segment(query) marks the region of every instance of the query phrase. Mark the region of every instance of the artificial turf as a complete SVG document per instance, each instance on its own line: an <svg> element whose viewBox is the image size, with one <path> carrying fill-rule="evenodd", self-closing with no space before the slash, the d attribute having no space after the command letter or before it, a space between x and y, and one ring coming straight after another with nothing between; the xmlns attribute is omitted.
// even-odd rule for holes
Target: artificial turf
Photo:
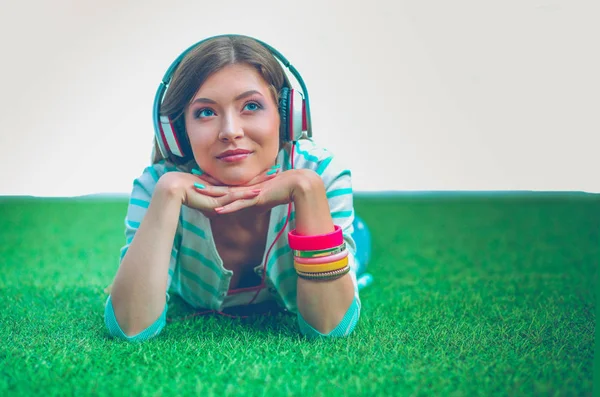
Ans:
<svg viewBox="0 0 600 397"><path fill-rule="evenodd" d="M375 282L361 292L362 316L354 333L346 339L307 341L299 335L295 318L286 314L242 320L218 316L200 317L170 323L157 338L138 345L108 338L103 319L104 289L113 279L124 238L123 220L128 200L2 198L0 206L0 395L170 395L269 395L382 395L467 395L592 395L597 276L600 241L600 201L596 195L532 195L474 196L356 197L356 212L368 223L373 236L373 255L368 269ZM186 306L175 298L169 316L174 317L188 313Z"/></svg>

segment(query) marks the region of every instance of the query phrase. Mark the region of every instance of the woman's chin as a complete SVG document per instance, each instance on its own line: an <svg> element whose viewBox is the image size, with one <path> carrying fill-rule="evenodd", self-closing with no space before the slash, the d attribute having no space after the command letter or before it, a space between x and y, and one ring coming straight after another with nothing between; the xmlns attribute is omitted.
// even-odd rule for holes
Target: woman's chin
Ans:
<svg viewBox="0 0 600 397"><path fill-rule="evenodd" d="M239 175L241 176L231 176L221 175L218 179L223 185L230 186L242 186L248 184L253 178L254 177L245 176Z"/></svg>

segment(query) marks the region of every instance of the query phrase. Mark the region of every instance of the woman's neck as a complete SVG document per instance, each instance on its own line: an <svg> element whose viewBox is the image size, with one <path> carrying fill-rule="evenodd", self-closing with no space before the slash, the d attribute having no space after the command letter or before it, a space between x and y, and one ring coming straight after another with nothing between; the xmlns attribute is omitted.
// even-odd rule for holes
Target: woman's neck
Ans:
<svg viewBox="0 0 600 397"><path fill-rule="evenodd" d="M216 216L211 219L211 223L213 227L217 226L218 227L251 229L261 230L265 222L269 223L270 211L259 213L257 213L250 208L236 212Z"/></svg>

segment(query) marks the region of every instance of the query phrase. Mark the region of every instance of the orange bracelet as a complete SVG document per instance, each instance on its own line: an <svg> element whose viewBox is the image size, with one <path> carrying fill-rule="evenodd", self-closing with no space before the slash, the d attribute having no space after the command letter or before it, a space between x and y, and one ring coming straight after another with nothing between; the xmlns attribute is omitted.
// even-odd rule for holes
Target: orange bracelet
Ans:
<svg viewBox="0 0 600 397"><path fill-rule="evenodd" d="M320 264L300 264L294 261L294 266L297 271L305 273L319 273L333 271L341 269L348 265L348 256L347 256L340 260L328 263Z"/></svg>

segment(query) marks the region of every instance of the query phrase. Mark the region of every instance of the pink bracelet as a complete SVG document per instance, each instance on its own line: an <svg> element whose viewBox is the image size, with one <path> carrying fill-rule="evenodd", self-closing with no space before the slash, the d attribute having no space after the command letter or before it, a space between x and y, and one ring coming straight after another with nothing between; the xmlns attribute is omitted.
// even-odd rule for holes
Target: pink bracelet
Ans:
<svg viewBox="0 0 600 397"><path fill-rule="evenodd" d="M295 229L288 233L288 240L290 248L294 250L311 251L329 249L339 246L343 243L343 236L341 228L339 225L334 225L335 230L331 233L320 235L305 236L297 234Z"/></svg>
<svg viewBox="0 0 600 397"><path fill-rule="evenodd" d="M321 264L338 261L348 256L348 251L349 250L345 249L341 252L336 254L326 256L309 258L295 257L294 260L296 263L303 264Z"/></svg>

